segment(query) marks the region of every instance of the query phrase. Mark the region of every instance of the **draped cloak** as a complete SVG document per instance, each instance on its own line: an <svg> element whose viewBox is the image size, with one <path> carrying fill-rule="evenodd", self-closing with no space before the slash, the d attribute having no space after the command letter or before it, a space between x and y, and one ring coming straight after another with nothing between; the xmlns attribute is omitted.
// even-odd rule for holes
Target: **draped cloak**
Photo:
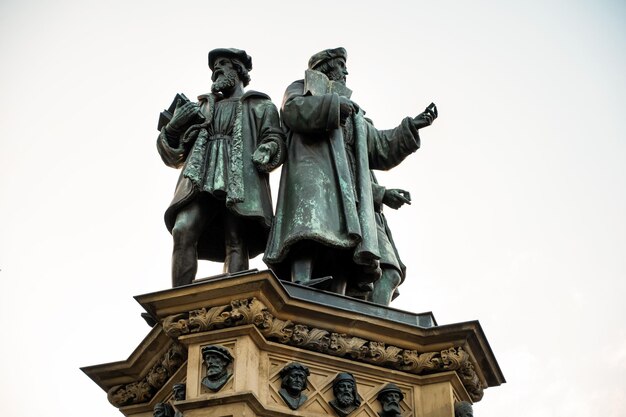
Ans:
<svg viewBox="0 0 626 417"><path fill-rule="evenodd" d="M276 214L264 258L281 279L289 279L290 250L298 242L311 242L325 250L348 250L351 254L351 262L358 265L366 265L374 259L380 259L374 206L370 176L370 169L387 170L394 167L419 148L420 142L418 131L414 126L411 118L405 118L398 127L388 130L378 130L363 117L364 113L360 110L352 115L353 147L352 164L348 161L340 125L339 96L335 93L316 96L305 94L303 79L291 84L286 91L282 108L282 118L287 134L287 157L282 169Z"/></svg>
<svg viewBox="0 0 626 417"><path fill-rule="evenodd" d="M206 122L192 126L178 138L168 138L163 127L157 141L157 148L164 163L173 168L182 168L173 198L164 216L166 226L171 234L178 212L201 193L209 195L212 202L207 209L213 212L207 213L211 220L203 232L198 243L198 258L221 262L225 259L225 248L223 218L224 209L242 217L250 258L264 251L272 221L273 213L268 172L280 165L284 159L285 153L284 134L280 125L278 111L267 95L253 91L249 91L237 100L232 129L229 135L224 135L216 129L216 96L212 94L198 96L200 108ZM252 160L252 155L259 145L272 141L278 145L278 151L267 166L257 168Z"/></svg>

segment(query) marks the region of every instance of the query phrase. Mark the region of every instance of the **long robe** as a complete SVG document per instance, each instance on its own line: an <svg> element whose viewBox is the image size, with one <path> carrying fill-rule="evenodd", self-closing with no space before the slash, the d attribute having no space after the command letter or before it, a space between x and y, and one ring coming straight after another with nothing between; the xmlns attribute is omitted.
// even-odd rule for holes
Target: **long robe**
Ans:
<svg viewBox="0 0 626 417"><path fill-rule="evenodd" d="M168 138L163 128L157 140L157 147L164 164L174 168L182 168L173 199L164 215L167 228L171 233L180 210L202 193L210 196L211 203L207 209L214 212L208 214L212 219L203 232L198 243L198 258L221 262L225 256L223 217L224 210L229 210L244 219L245 237L251 258L264 251L273 216L268 172L260 172L252 160L252 155L259 145L268 142L277 143L279 151L264 170L269 171L281 164L285 156L284 134L280 125L278 111L267 95L249 90L239 99L231 136L215 140L213 125L216 98L213 94L200 95L198 99L207 122L192 126L178 138Z"/></svg>
<svg viewBox="0 0 626 417"><path fill-rule="evenodd" d="M406 272L406 267L401 260L383 211L383 201L386 188L378 184L373 171L371 176L375 215L377 227L378 244L380 253L380 260L381 268L395 268L400 274L403 283Z"/></svg>
<svg viewBox="0 0 626 417"><path fill-rule="evenodd" d="M414 126L411 118L405 118L398 127L388 130L377 130L363 116L363 111L355 112L351 120L354 138L353 173L346 153L340 121L339 96L335 93L317 96L304 94L304 81L300 80L293 83L287 88L283 102L282 113L283 124L287 129L287 157L282 169L276 214L264 258L281 279L288 279L289 253L295 243L302 242L312 242L326 252L327 248L338 253L348 251L353 264L366 265L380 257L370 175L370 169L387 170L393 168L418 149L420 143L418 131Z"/></svg>

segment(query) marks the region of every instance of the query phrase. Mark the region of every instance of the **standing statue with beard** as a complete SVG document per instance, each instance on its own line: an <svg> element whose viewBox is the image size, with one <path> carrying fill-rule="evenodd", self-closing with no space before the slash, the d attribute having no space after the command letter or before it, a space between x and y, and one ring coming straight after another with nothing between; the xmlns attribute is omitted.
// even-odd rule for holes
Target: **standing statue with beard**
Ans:
<svg viewBox="0 0 626 417"><path fill-rule="evenodd" d="M348 98L350 91L345 87L347 54L344 48L323 50L310 59L307 74L322 74L328 79L329 88L321 88L309 79L296 81L287 88L283 101L282 112L283 123L287 129L287 158L282 170L276 215L264 259L281 279L308 285L316 285L339 294L368 292L373 290L373 283L382 275L379 265L380 253L369 169L389 170L397 165L420 147L419 130L430 125L438 115L434 103L415 118L407 117L393 130L378 130L364 118L364 111ZM323 281L329 276L333 278L329 281Z"/></svg>
<svg viewBox="0 0 626 417"><path fill-rule="evenodd" d="M198 96L198 102L179 100L171 118L160 130L157 146L164 163L173 168L182 168L173 199L165 214L165 224L173 236L172 279L174 287L190 284L196 276L198 258L224 263L224 272L231 273L249 269L249 259L264 251L273 216L268 173L283 162L285 155L284 135L280 125L278 111L267 95L253 91L243 92L250 80L249 72L252 68L251 58L245 51L236 49L216 49L209 52L209 66L212 71L212 92Z"/></svg>

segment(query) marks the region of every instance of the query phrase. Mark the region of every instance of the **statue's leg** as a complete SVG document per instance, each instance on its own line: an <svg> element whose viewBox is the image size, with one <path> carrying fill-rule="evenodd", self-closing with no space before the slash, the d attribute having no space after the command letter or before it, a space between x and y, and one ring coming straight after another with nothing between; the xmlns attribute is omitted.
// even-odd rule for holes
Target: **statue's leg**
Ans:
<svg viewBox="0 0 626 417"><path fill-rule="evenodd" d="M210 220L208 212L205 208L206 202L199 198L197 198L182 209L178 214L172 232L174 244L172 258L172 286L176 287L189 284L194 280L198 268L197 247L198 241L206 224Z"/></svg>
<svg viewBox="0 0 626 417"><path fill-rule="evenodd" d="M332 279L329 285L329 291L337 294L344 295L346 294L347 285L348 281L348 277L343 274L336 274L338 275L333 275Z"/></svg>
<svg viewBox="0 0 626 417"><path fill-rule="evenodd" d="M231 273L249 270L249 254L244 232L244 225L242 219L228 210L225 210L224 215L225 247L224 273Z"/></svg>
<svg viewBox="0 0 626 417"><path fill-rule="evenodd" d="M307 285L310 281L312 277L313 259L309 256L304 256L293 259L291 266L291 282L299 283L303 285Z"/></svg>
<svg viewBox="0 0 626 417"><path fill-rule="evenodd" d="M307 242L298 242L291 250L291 282L298 283L304 285L308 285L312 279L313 269L315 258L315 249Z"/></svg>
<svg viewBox="0 0 626 417"><path fill-rule="evenodd" d="M399 285L401 281L400 273L397 269L390 267L382 267L382 277L374 283L374 287L370 301L377 304L388 306L391 302L394 291Z"/></svg>

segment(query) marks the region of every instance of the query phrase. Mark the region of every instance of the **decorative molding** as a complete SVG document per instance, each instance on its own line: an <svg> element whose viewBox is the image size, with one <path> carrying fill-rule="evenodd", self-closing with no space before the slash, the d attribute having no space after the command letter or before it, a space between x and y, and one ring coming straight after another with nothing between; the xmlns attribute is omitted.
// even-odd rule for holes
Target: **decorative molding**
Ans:
<svg viewBox="0 0 626 417"><path fill-rule="evenodd" d="M162 323L165 333L174 338L187 334L252 324L269 340L339 357L345 357L362 362L421 375L455 370L473 401L479 401L483 395L483 387L467 352L460 346L436 352L419 353L415 351L387 345L383 342L371 341L304 325L282 320L273 316L262 302L254 298L235 300L228 305L204 308L165 317Z"/></svg>
<svg viewBox="0 0 626 417"><path fill-rule="evenodd" d="M151 400L154 395L180 367L187 360L187 350L181 345L175 342L168 350L147 373L141 380L127 384L113 387L107 393L108 400L114 406L119 407L147 402Z"/></svg>

